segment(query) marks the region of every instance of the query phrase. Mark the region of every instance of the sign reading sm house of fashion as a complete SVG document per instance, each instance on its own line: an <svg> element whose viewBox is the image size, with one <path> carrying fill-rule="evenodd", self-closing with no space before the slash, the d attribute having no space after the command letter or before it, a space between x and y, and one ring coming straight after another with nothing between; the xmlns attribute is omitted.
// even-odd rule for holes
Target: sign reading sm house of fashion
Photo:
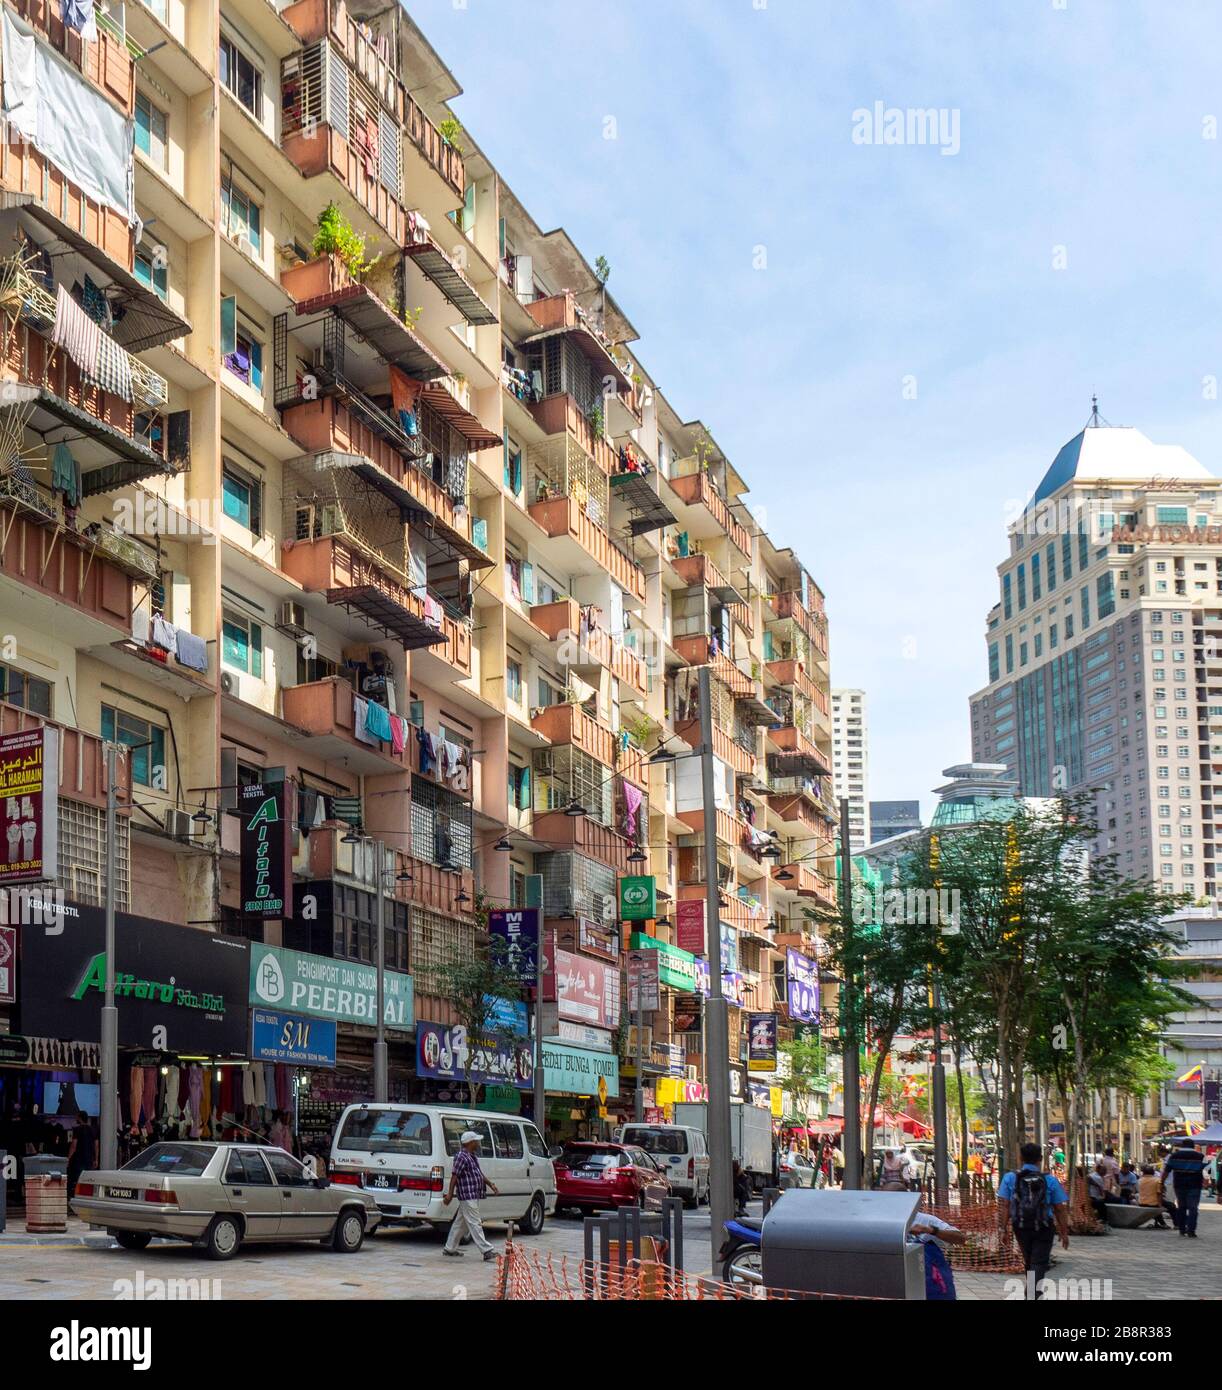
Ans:
<svg viewBox="0 0 1222 1390"><path fill-rule="evenodd" d="M299 952L255 943L250 952L250 1004L316 1017L369 1026L376 1026L377 970L371 965ZM387 970L384 977L385 993L384 1023L391 1029L410 1029L414 1024L414 988L411 976Z"/></svg>

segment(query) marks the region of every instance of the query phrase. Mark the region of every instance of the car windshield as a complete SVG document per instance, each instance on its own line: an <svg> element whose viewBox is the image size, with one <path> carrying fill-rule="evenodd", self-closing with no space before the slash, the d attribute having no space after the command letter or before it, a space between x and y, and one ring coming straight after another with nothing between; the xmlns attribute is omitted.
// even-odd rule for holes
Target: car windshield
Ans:
<svg viewBox="0 0 1222 1390"><path fill-rule="evenodd" d="M585 1149L565 1148L563 1160L570 1169L585 1168L594 1168L607 1169L619 1166L626 1161L620 1150L609 1148L589 1148Z"/></svg>
<svg viewBox="0 0 1222 1390"><path fill-rule="evenodd" d="M216 1152L216 1146L189 1144L159 1143L151 1145L137 1154L123 1166L123 1171L140 1171L158 1173L171 1173L177 1176L201 1176Z"/></svg>
<svg viewBox="0 0 1222 1390"><path fill-rule="evenodd" d="M361 1109L350 1112L337 1139L337 1150L400 1154L427 1157L432 1153L431 1121L427 1113L404 1110L372 1110Z"/></svg>
<svg viewBox="0 0 1222 1390"><path fill-rule="evenodd" d="M652 1154L681 1155L687 1152L687 1137L682 1131L670 1130L663 1128L646 1128L634 1127L625 1131L625 1141L637 1145Z"/></svg>

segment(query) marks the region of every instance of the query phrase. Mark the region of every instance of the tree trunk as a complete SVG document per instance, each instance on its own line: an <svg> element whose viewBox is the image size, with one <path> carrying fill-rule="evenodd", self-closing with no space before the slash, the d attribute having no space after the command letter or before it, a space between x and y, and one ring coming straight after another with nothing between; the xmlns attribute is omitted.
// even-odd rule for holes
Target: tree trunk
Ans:
<svg viewBox="0 0 1222 1390"><path fill-rule="evenodd" d="M968 1124L966 1095L961 1063L961 1048L956 1040L953 1045L953 1058L958 1098L960 1133L960 1139L958 1169L958 1184L961 1190L966 1191L969 1179L968 1168Z"/></svg>

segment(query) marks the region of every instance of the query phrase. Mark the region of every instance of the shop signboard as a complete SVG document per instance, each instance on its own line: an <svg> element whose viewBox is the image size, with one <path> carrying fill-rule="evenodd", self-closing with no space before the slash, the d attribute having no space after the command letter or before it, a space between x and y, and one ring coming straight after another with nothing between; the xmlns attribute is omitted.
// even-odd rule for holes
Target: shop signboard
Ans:
<svg viewBox="0 0 1222 1390"><path fill-rule="evenodd" d="M4 828L0 836L0 886L58 878L58 844L59 730L42 726L0 736L0 809Z"/></svg>
<svg viewBox="0 0 1222 1390"><path fill-rule="evenodd" d="M816 962L793 948L786 948L787 1009L791 1021L804 1023L817 1022L819 1015L819 997L818 968Z"/></svg>
<svg viewBox="0 0 1222 1390"><path fill-rule="evenodd" d="M1222 1080L1216 1079L1204 1079L1202 1083L1203 1120L1206 1126L1222 1120Z"/></svg>
<svg viewBox="0 0 1222 1390"><path fill-rule="evenodd" d="M527 1008L523 1002L485 996L484 1001L487 1008L487 1021L490 1031L516 1037L525 1037L529 1035Z"/></svg>
<svg viewBox="0 0 1222 1390"><path fill-rule="evenodd" d="M697 986L699 967L702 962L690 953L639 932L634 932L629 940L632 951L649 951L657 953L659 978L661 983L671 988L692 992Z"/></svg>
<svg viewBox="0 0 1222 1390"><path fill-rule="evenodd" d="M675 995L674 1003L674 1028L677 1033L699 1033L702 1027L704 997L697 993Z"/></svg>
<svg viewBox="0 0 1222 1390"><path fill-rule="evenodd" d="M601 1081L607 1096L616 1097L619 1093L619 1059L615 1054L582 1049L545 1041L543 1047L545 1086L546 1092L593 1096L602 1094Z"/></svg>
<svg viewBox="0 0 1222 1390"><path fill-rule="evenodd" d="M773 1118L782 1119L784 1112L784 1087L774 1085L769 1088L769 1109Z"/></svg>
<svg viewBox="0 0 1222 1390"><path fill-rule="evenodd" d="M240 818L241 882L241 909L244 915L262 918L292 919L293 913L292 841L295 818L295 784L288 780L276 783L243 785L238 790L238 809Z"/></svg>
<svg viewBox="0 0 1222 1390"><path fill-rule="evenodd" d="M655 1093L658 1104L667 1106L679 1103L699 1103L707 1100L707 1087L702 1083L667 1077L659 1077L656 1082Z"/></svg>
<svg viewBox="0 0 1222 1390"><path fill-rule="evenodd" d="M748 1070L752 1072L772 1072L776 1070L778 1037L777 1016L774 1012L750 1012L748 1016Z"/></svg>
<svg viewBox="0 0 1222 1390"><path fill-rule="evenodd" d="M748 1086L748 1099L753 1106L764 1109L771 1109L771 1087L756 1081L749 1081Z"/></svg>
<svg viewBox="0 0 1222 1390"><path fill-rule="evenodd" d="M660 954L649 950L633 949L628 956L628 1000L630 1013L654 1012L660 1008Z"/></svg>
<svg viewBox="0 0 1222 1390"><path fill-rule="evenodd" d="M577 918L578 945L580 950L614 962L619 960L620 948L619 929L617 924L608 924L597 922L587 918Z"/></svg>
<svg viewBox="0 0 1222 1390"><path fill-rule="evenodd" d="M561 1019L556 1020L554 1029L547 1028L547 1013L545 1013L545 1038L549 1037L561 1042L598 1051L610 1052L613 1048L613 1034L609 1031Z"/></svg>
<svg viewBox="0 0 1222 1390"><path fill-rule="evenodd" d="M704 899L690 899L679 901L676 906L676 943L682 949L695 955L704 955L706 950L706 934L705 930L706 910L706 903Z"/></svg>
<svg viewBox="0 0 1222 1390"><path fill-rule="evenodd" d="M540 930L540 910L536 908L512 908L490 910L488 929L490 937L499 944L500 958L509 970L513 971L523 985L534 987L536 979L536 954L539 948Z"/></svg>
<svg viewBox="0 0 1222 1390"><path fill-rule="evenodd" d="M746 1068L742 1064L730 1063L729 1068L730 1098L732 1102L742 1102L746 1100L748 1095L748 1084Z"/></svg>
<svg viewBox="0 0 1222 1390"><path fill-rule="evenodd" d="M360 962L321 956L255 943L249 955L249 1000L251 1004L353 1024L376 1026L377 972L373 966ZM414 990L412 976L387 970L384 975L384 1023L391 1030L410 1029L414 1022Z"/></svg>
<svg viewBox="0 0 1222 1390"><path fill-rule="evenodd" d="M620 971L606 964L562 949L547 951L545 958L544 1000L558 1003L559 1017L599 1027L614 1029L618 1026L620 1014Z"/></svg>
<svg viewBox="0 0 1222 1390"><path fill-rule="evenodd" d="M15 926L0 926L0 1004L12 1004L16 1002L16 976L17 930Z"/></svg>
<svg viewBox="0 0 1222 1390"><path fill-rule="evenodd" d="M661 1050L665 1058L665 1064L668 1074L675 1076L686 1076L686 1051L682 1044L674 1043L661 1044Z"/></svg>
<svg viewBox="0 0 1222 1390"><path fill-rule="evenodd" d="M334 1067L336 1063L337 1024L332 1021L310 1018L258 1008L251 1008L251 1059L302 1067Z"/></svg>
<svg viewBox="0 0 1222 1390"><path fill-rule="evenodd" d="M487 1084L485 1088L481 1108L502 1113L519 1114L521 1109L521 1093L515 1086L502 1084Z"/></svg>
<svg viewBox="0 0 1222 1390"><path fill-rule="evenodd" d="M250 967L250 944L247 940L116 912L116 1000L120 1044L154 1051L207 1056L246 1056L248 1043L247 984ZM42 931L22 932L20 1022L22 1033L90 1042L99 1039L106 973L104 908L72 903L65 908L63 931L55 935Z"/></svg>
<svg viewBox="0 0 1222 1390"><path fill-rule="evenodd" d="M417 1025L417 1075L435 1079L483 1084L509 1085L524 1089L531 1085L533 1076L532 1049L528 1042L492 1034L471 1038L463 1024L450 1025L421 1021Z"/></svg>
<svg viewBox="0 0 1222 1390"><path fill-rule="evenodd" d="M632 875L619 878L620 919L626 921L640 921L653 919L657 917L656 896L656 881L654 875Z"/></svg>
<svg viewBox="0 0 1222 1390"><path fill-rule="evenodd" d="M653 1048L653 1030L651 1025L645 1025L639 1028L635 1025L629 1025L627 1032L627 1049L626 1058L634 1064L637 1058L651 1059Z"/></svg>

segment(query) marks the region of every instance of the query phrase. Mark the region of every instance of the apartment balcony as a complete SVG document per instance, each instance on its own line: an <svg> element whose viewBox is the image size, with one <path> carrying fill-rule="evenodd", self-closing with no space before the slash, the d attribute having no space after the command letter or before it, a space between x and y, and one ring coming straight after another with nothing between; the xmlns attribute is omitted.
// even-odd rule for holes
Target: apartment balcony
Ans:
<svg viewBox="0 0 1222 1390"><path fill-rule="evenodd" d="M620 739L606 726L588 714L578 704L560 703L532 711L531 726L555 745L570 744L586 753L608 768L614 768L639 787L645 788L648 784L648 764L641 750L632 745L622 746Z"/></svg>
<svg viewBox="0 0 1222 1390"><path fill-rule="evenodd" d="M714 676L724 684L736 698L746 698L756 695L756 683L749 671L745 671L723 651L714 647L713 639L705 635L674 637L673 644L675 650L688 666L710 665Z"/></svg>
<svg viewBox="0 0 1222 1390"><path fill-rule="evenodd" d="M9 320L0 367L5 403L16 409L25 428L44 439L54 430L59 440L67 427L74 459L81 472L81 491L84 498L108 494L155 475L173 474L190 463L190 415L184 412L169 435L170 445L164 457L135 434L135 412L145 406L138 396L135 403L84 380L78 365L27 322ZM166 400L166 382L135 359L131 359L133 391L142 389L159 404Z"/></svg>
<svg viewBox="0 0 1222 1390"><path fill-rule="evenodd" d="M814 866L808 862L795 861L788 864L778 864L771 869L771 878L782 888L796 893L800 896L814 898L826 898L827 889L822 877ZM782 873L790 875L787 879L781 879ZM833 906L835 901L834 893L832 899Z"/></svg>
<svg viewBox="0 0 1222 1390"><path fill-rule="evenodd" d="M430 205L448 212L462 205L465 197L466 181L464 157L442 137L437 127L413 98L407 94L404 112L404 134L406 138L406 185L427 195L419 199L427 215Z"/></svg>
<svg viewBox="0 0 1222 1390"><path fill-rule="evenodd" d="M740 625L749 636L754 634L754 621L750 605L740 590L730 582L707 554L700 553L673 558L670 562L672 570L687 587L702 587L708 590L711 599L728 609L734 621Z"/></svg>
<svg viewBox="0 0 1222 1390"><path fill-rule="evenodd" d="M715 833L717 841L736 851L743 844L745 833L745 826L735 815L717 807L715 812L716 826ZM677 819L681 821L697 834L702 834L704 826L704 813L702 808L692 811L682 811L677 814Z"/></svg>
<svg viewBox="0 0 1222 1390"><path fill-rule="evenodd" d="M782 725L768 730L769 749L768 762L770 772L783 776L830 776L831 769L821 752L801 729L793 725Z"/></svg>
<svg viewBox="0 0 1222 1390"><path fill-rule="evenodd" d="M100 738L77 729L30 713L16 706L0 702L0 734L17 733L46 726L59 732L59 794L63 798L101 809L105 809L107 787L105 750ZM131 768L129 759L120 759L117 786L117 798L124 813L129 812L131 801Z"/></svg>
<svg viewBox="0 0 1222 1390"><path fill-rule="evenodd" d="M765 670L772 683L793 687L796 693L809 700L825 718L830 715L830 704L827 689L816 683L807 669L804 662L796 658L765 662Z"/></svg>
<svg viewBox="0 0 1222 1390"><path fill-rule="evenodd" d="M728 503L715 488L707 472L696 471L680 477L673 477L669 480L672 491L687 510L679 519L679 524L696 538L703 539L719 534L725 534L747 561L752 558L751 538L747 528L734 517Z"/></svg>
<svg viewBox="0 0 1222 1390"><path fill-rule="evenodd" d="M363 775L379 775L410 770L411 749L407 744L401 753L396 754L389 743L376 747L358 739L355 732L355 693L349 681L341 676L281 689L282 718L310 736L309 751L331 762L340 762L351 772Z"/></svg>
<svg viewBox="0 0 1222 1390"><path fill-rule="evenodd" d="M112 101L129 117L133 114L135 92L134 71L137 54L133 54L120 31L109 17L99 14L97 41L87 41L63 23L61 0L8 0L12 10L32 27L37 37L51 47L84 76L88 82Z"/></svg>
<svg viewBox="0 0 1222 1390"><path fill-rule="evenodd" d="M436 655L467 676L471 668L471 636L469 627L446 614L436 599L426 604L390 565L376 562L350 536L332 535L313 540L283 541L280 568L309 592L323 594L329 603L357 616L372 629L412 650L435 648Z"/></svg>
<svg viewBox="0 0 1222 1390"><path fill-rule="evenodd" d="M792 619L809 641L813 658L826 666L828 652L826 619L822 612L812 613L805 608L798 593L794 591L785 591L773 595L770 600L770 606L775 616L780 619Z"/></svg>
<svg viewBox="0 0 1222 1390"><path fill-rule="evenodd" d="M610 672L614 677L644 696L646 689L645 663L631 649L604 629L582 622L580 605L573 599L563 599L553 603L531 605L530 621L553 641L563 644L562 663L580 668L597 664Z"/></svg>
<svg viewBox="0 0 1222 1390"><path fill-rule="evenodd" d="M562 810L541 813L536 812L533 819L533 837L553 851L571 851L586 855L610 867L623 876L633 871L627 857L632 847L629 840L617 831L587 816L579 817L567 817Z"/></svg>
<svg viewBox="0 0 1222 1390"><path fill-rule="evenodd" d="M591 563L609 573L614 580L640 603L644 602L646 585L644 571L613 543L607 533L587 516L575 497L564 496L533 503L528 509L530 516L548 536L567 543L557 559L571 574L591 573Z"/></svg>
<svg viewBox="0 0 1222 1390"><path fill-rule="evenodd" d="M293 8L328 26L326 34L281 61L281 149L305 180L318 180L318 206L334 201L359 231L367 229L388 237L393 246L403 246L408 234L408 214L399 197L402 180L401 155L404 94L396 78L380 90L361 76L345 46L330 27L337 10L304 0ZM369 46L357 36L354 52L362 58ZM375 53L370 60L376 68L385 68ZM381 71L370 74L382 82Z"/></svg>
<svg viewBox="0 0 1222 1390"><path fill-rule="evenodd" d="M712 729L712 743L715 756L730 766L739 774L748 775L755 771L756 757L754 746L749 747L735 738L733 734L715 723ZM701 742L699 718L674 723L674 732L693 748L699 747Z"/></svg>
<svg viewBox="0 0 1222 1390"><path fill-rule="evenodd" d="M534 345L558 335L569 335L577 348L588 358L598 380L612 379L618 392L623 392L627 398L633 399L633 384L627 372L614 355L614 344L591 315L578 304L575 295L566 291L525 303L524 308L539 329L522 340L521 347Z"/></svg>
<svg viewBox="0 0 1222 1390"><path fill-rule="evenodd" d="M785 824L796 826L811 834L825 836L828 832L828 814L812 790L800 789L793 791L770 791L767 798L769 810ZM801 780L793 778L772 778L769 783L774 789Z"/></svg>
<svg viewBox="0 0 1222 1390"><path fill-rule="evenodd" d="M127 637L130 633L133 577L149 580L148 572L139 573L109 553L111 531L105 543L60 523L58 507L46 490L9 474L0 478L0 591L23 617L48 634L53 633L79 648ZM133 538L114 536L147 555L147 565L155 571L155 556Z"/></svg>
<svg viewBox="0 0 1222 1390"><path fill-rule="evenodd" d="M350 14L344 0L296 0L281 10L279 19L290 27L301 45L309 46L328 39L333 53L343 58L349 70L376 93L379 99L401 124L404 116L405 94L396 71Z"/></svg>
<svg viewBox="0 0 1222 1390"><path fill-rule="evenodd" d="M617 451L605 435L597 433L590 421L582 412L575 399L565 391L542 398L529 406L530 413L542 432L550 436L569 434L592 460L601 473L609 477L619 468Z"/></svg>

